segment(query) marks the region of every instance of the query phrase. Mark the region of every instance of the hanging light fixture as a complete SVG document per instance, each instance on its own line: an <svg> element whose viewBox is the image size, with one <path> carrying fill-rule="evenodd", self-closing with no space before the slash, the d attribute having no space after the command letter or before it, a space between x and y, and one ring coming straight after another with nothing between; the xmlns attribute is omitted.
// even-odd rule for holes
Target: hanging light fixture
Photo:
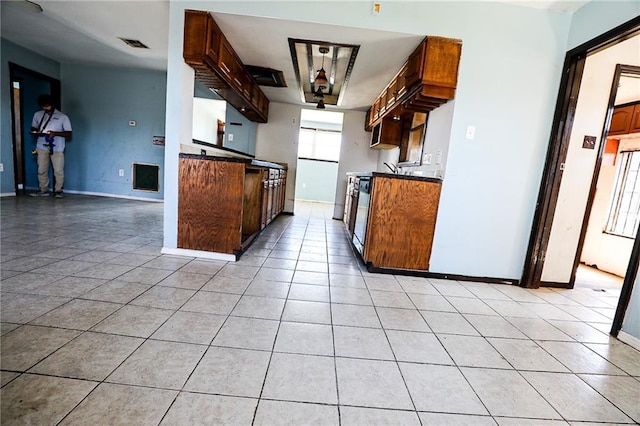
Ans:
<svg viewBox="0 0 640 426"><path fill-rule="evenodd" d="M324 62L325 54L329 52L329 48L327 47L320 47L319 50L321 54L322 52L323 57L322 62L322 66L315 77L314 84L318 85L327 84L328 80L324 68Z"/></svg>
<svg viewBox="0 0 640 426"><path fill-rule="evenodd" d="M319 100L325 99L324 98L324 94L323 90L327 87L320 85L314 94L314 99Z"/></svg>
<svg viewBox="0 0 640 426"><path fill-rule="evenodd" d="M316 108L319 109L324 109L326 108L323 100L321 99L320 99L317 104Z"/></svg>

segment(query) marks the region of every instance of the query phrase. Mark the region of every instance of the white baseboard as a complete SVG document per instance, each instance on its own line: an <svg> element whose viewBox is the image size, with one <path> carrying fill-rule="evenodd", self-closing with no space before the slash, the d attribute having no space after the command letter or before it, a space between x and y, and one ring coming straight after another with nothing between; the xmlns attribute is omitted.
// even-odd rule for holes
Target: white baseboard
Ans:
<svg viewBox="0 0 640 426"><path fill-rule="evenodd" d="M160 250L162 254L176 255L183 256L203 258L214 260L231 261L235 262L237 260L235 255L221 253L196 250L176 248L168 248L164 247Z"/></svg>
<svg viewBox="0 0 640 426"><path fill-rule="evenodd" d="M16 192L10 192L6 193L0 193L0 197L5 197L16 196Z"/></svg>
<svg viewBox="0 0 640 426"><path fill-rule="evenodd" d="M164 199L159 199L144 197L130 196L126 195L96 192L87 191L67 190L65 188L64 193L73 194L95 196L114 198L129 199L134 200L156 202L164 203ZM16 196L15 192L11 193L0 193L0 197L7 196ZM31 190L36 191L39 189L37 188L26 187L27 191ZM50 192L54 190L51 188Z"/></svg>
<svg viewBox="0 0 640 426"><path fill-rule="evenodd" d="M620 331L618 335L618 339L625 343L626 343L631 346L638 350L640 350L640 339L625 332L621 331Z"/></svg>
<svg viewBox="0 0 640 426"><path fill-rule="evenodd" d="M113 198L118 198L135 200L144 201L159 202L161 203L165 201L162 199L156 199L152 198L131 196L118 194L104 193L85 191L68 190L64 190L64 193L73 194L86 195L106 197Z"/></svg>

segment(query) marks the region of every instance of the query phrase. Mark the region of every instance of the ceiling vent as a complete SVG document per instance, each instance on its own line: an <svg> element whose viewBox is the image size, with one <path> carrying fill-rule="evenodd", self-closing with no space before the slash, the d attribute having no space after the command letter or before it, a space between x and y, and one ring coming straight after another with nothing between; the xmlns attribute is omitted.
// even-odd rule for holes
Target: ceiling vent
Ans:
<svg viewBox="0 0 640 426"><path fill-rule="evenodd" d="M121 40L129 46L135 48L142 48L147 49L149 48L145 44L138 40L119 37Z"/></svg>
<svg viewBox="0 0 640 426"><path fill-rule="evenodd" d="M258 85L264 86L277 87L287 87L283 72L282 71L269 68L256 66L246 65L245 67L249 73L254 79Z"/></svg>

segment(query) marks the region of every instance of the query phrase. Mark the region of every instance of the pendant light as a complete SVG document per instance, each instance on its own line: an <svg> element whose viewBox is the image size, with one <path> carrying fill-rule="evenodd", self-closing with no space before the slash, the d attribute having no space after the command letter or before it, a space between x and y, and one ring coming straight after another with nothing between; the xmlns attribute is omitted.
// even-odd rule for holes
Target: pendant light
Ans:
<svg viewBox="0 0 640 426"><path fill-rule="evenodd" d="M321 99L320 99L317 104L316 108L319 109L324 109L326 108L323 100Z"/></svg>
<svg viewBox="0 0 640 426"><path fill-rule="evenodd" d="M328 83L328 79L327 79L325 70L324 69L324 62L325 54L329 52L329 48L327 47L320 47L319 50L321 54L322 52L323 57L322 62L322 66L315 77L314 84L319 85Z"/></svg>

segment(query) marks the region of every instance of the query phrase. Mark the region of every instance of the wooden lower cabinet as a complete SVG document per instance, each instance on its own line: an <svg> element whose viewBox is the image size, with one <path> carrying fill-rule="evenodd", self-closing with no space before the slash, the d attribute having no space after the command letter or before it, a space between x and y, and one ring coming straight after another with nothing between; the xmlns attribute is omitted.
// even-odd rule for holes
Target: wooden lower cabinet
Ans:
<svg viewBox="0 0 640 426"><path fill-rule="evenodd" d="M178 221L178 248L239 255L268 224L280 213L284 210L284 188L280 194L275 193L275 180L269 177L278 175L279 185L286 189L286 174L279 169L252 165L250 161L232 161L223 158L181 154L179 165Z"/></svg>
<svg viewBox="0 0 640 426"><path fill-rule="evenodd" d="M428 271L441 188L441 182L417 178L413 179L393 176L386 177L374 175L372 180L369 209L363 258L367 264L374 268L399 269Z"/></svg>

